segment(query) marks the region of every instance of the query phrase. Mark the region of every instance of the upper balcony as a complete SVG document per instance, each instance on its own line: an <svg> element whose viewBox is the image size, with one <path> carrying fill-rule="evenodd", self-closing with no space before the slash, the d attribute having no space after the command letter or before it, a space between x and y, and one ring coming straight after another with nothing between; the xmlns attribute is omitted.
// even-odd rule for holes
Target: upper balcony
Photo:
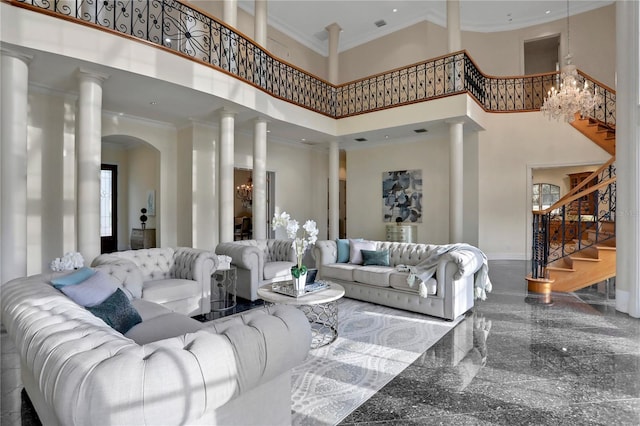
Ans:
<svg viewBox="0 0 640 426"><path fill-rule="evenodd" d="M25 9L45 19L56 18L55 24L34 17L33 26L9 29L5 42L15 40L22 46L48 51L42 41L30 43L37 35L48 37L58 52L86 61L131 71L195 89L266 114L277 120L287 120L293 106L315 113L312 121L323 122L314 129L327 134L340 135L340 126L331 122L361 115L465 94L485 112L526 112L539 110L550 87L558 83L559 75L554 73L509 77L488 76L481 71L466 51L456 52L343 84L334 85L272 55L247 37L215 18L176 0L84 1L3 0L15 10ZM592 111L591 117L615 126L615 91L579 71L580 81L589 80L591 90L597 90L605 100ZM125 38L139 43L141 48L132 47L117 50L114 43L104 41L103 34ZM96 29L89 40L86 31L63 32L56 27L78 24ZM164 68L172 61L165 60L167 54L182 61L182 65L172 71ZM291 104L270 108L276 100ZM156 49L157 55L148 55L148 48ZM303 126L308 119L295 119Z"/></svg>

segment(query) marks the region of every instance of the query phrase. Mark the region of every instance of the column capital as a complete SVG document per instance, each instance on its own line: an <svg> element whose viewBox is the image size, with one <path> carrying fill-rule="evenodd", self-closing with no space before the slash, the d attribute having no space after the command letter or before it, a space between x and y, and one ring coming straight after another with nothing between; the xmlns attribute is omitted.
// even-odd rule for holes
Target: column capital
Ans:
<svg viewBox="0 0 640 426"><path fill-rule="evenodd" d="M467 121L463 118L453 118L445 120L445 123L450 125L459 124L463 124L463 126L466 122Z"/></svg>
<svg viewBox="0 0 640 426"><path fill-rule="evenodd" d="M237 114L237 112L227 107L224 107L218 110L219 117L221 118L234 118Z"/></svg>
<svg viewBox="0 0 640 426"><path fill-rule="evenodd" d="M324 28L330 33L333 31L340 31L343 29L335 22Z"/></svg>
<svg viewBox="0 0 640 426"><path fill-rule="evenodd" d="M78 68L76 72L76 76L77 76L79 80L90 80L95 82L101 85L103 82L109 78L108 74L86 69L87 68Z"/></svg>
<svg viewBox="0 0 640 426"><path fill-rule="evenodd" d="M0 50L0 55L2 56L6 56L15 58L20 60L24 62L28 65L32 61L33 57L32 55L29 55L16 50L8 49L5 47L1 47Z"/></svg>
<svg viewBox="0 0 640 426"><path fill-rule="evenodd" d="M257 117L253 120L255 124L256 123L269 123L272 121L264 117L261 116Z"/></svg>

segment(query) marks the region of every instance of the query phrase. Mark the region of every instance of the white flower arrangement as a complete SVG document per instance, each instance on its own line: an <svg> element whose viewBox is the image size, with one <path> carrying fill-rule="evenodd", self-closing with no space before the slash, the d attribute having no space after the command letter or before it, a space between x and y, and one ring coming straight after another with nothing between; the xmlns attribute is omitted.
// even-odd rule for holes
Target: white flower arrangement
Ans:
<svg viewBox="0 0 640 426"><path fill-rule="evenodd" d="M84 266L84 260L82 255L78 252L68 252L61 258L56 258L51 262L50 267L53 271L58 272L77 269Z"/></svg>
<svg viewBox="0 0 640 426"><path fill-rule="evenodd" d="M281 227L285 228L287 233L288 238L293 239L293 246L296 253L297 261L297 266L292 268L292 273L293 277L298 278L307 272L307 267L302 264L302 259L307 249L317 241L318 229L315 221L311 220L307 220L303 225L304 235L299 237L297 234L300 227L298 222L290 217L289 213L283 212L280 214L275 213L272 222L272 229L275 230Z"/></svg>

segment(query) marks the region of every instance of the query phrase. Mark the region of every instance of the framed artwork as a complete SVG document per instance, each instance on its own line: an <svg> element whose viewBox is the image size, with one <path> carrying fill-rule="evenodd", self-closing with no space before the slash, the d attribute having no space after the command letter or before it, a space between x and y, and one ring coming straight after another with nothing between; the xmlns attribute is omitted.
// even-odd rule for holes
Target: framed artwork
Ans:
<svg viewBox="0 0 640 426"><path fill-rule="evenodd" d="M401 170L399 171L382 172L382 184L383 222L401 222L422 223L422 170Z"/></svg>
<svg viewBox="0 0 640 426"><path fill-rule="evenodd" d="M147 201L146 205L147 213L148 216L155 216L156 203L155 200L155 190L151 190L147 191Z"/></svg>

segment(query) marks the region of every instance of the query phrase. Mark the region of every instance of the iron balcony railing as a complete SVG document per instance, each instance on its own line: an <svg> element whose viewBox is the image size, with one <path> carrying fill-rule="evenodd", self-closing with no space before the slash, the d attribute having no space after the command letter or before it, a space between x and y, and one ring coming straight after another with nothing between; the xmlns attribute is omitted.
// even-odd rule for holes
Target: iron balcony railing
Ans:
<svg viewBox="0 0 640 426"><path fill-rule="evenodd" d="M616 214L616 179L615 156L588 177L560 200L546 210L533 212L533 220L532 269L531 274L532 278L547 278L546 269L549 264L593 245L615 238Z"/></svg>
<svg viewBox="0 0 640 426"><path fill-rule="evenodd" d="M275 57L244 35L204 12L175 0L1 0L11 4L94 27L123 36L145 41L186 58L211 66L254 86L275 97L333 118L342 118L355 115L468 92L487 112L522 112L539 110L550 87L558 84L559 74L553 73L516 77L494 77L483 74L465 51L453 53L340 85L334 85ZM589 80L591 90L597 90L605 101L590 114L593 118L615 127L615 91L579 72L580 83Z"/></svg>

